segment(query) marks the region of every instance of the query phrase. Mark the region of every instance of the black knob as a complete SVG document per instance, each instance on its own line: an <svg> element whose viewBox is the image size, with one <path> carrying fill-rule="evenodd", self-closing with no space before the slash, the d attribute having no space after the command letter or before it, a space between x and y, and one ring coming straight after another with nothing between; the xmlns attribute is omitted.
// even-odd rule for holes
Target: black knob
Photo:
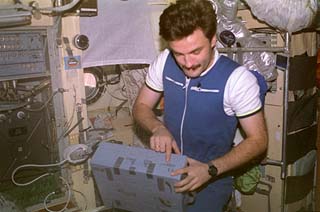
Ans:
<svg viewBox="0 0 320 212"><path fill-rule="evenodd" d="M89 38L85 35L76 35L74 38L74 44L76 48L83 50L87 49L89 46Z"/></svg>
<svg viewBox="0 0 320 212"><path fill-rule="evenodd" d="M226 30L224 31L222 31L219 36L219 37L223 44L227 45L227 47L230 47L235 43L236 39L235 35L230 31Z"/></svg>

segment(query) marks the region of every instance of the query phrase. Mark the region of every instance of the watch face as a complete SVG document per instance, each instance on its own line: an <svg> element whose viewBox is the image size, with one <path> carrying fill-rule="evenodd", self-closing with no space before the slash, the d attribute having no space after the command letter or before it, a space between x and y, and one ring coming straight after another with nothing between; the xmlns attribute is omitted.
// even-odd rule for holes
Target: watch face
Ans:
<svg viewBox="0 0 320 212"><path fill-rule="evenodd" d="M217 168L212 164L210 165L209 166L209 171L208 169L209 174L213 177L217 175Z"/></svg>

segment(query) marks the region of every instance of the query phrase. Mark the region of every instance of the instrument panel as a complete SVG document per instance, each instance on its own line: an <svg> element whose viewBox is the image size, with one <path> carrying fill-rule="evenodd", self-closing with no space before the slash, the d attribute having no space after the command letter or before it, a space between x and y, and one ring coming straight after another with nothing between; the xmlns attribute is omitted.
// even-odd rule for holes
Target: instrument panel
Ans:
<svg viewBox="0 0 320 212"><path fill-rule="evenodd" d="M49 57L47 53L48 46L48 42L46 29L41 29L37 29L29 30L18 29L12 30L4 30L0 31L0 80L9 80L35 76L44 76L49 75Z"/></svg>

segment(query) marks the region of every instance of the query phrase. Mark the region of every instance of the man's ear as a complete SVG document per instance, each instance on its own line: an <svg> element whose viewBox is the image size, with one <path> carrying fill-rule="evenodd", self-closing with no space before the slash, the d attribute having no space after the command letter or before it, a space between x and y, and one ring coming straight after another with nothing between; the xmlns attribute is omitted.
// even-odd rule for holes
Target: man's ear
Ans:
<svg viewBox="0 0 320 212"><path fill-rule="evenodd" d="M216 46L217 38L216 40L216 35L214 35L211 40L211 46L212 48Z"/></svg>

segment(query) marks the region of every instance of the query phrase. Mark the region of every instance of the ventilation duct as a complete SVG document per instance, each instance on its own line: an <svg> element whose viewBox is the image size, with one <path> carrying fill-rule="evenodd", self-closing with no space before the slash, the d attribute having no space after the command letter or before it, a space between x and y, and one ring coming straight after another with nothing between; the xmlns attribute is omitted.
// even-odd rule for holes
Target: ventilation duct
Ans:
<svg viewBox="0 0 320 212"><path fill-rule="evenodd" d="M260 47L263 48L267 47L266 44L257 38L253 37L251 33L240 19L236 18L237 14L238 8L237 0L211 0L212 3L216 11L218 24L217 29L217 37L221 44L226 47L231 47L256 48ZM268 83L275 80L278 74L275 68L275 55L271 52L240 52L237 59L239 63L247 67L248 69L258 71L262 75L263 75L268 84L269 87L271 87L272 83ZM227 35L227 38L222 36ZM234 39L234 41L229 41Z"/></svg>

